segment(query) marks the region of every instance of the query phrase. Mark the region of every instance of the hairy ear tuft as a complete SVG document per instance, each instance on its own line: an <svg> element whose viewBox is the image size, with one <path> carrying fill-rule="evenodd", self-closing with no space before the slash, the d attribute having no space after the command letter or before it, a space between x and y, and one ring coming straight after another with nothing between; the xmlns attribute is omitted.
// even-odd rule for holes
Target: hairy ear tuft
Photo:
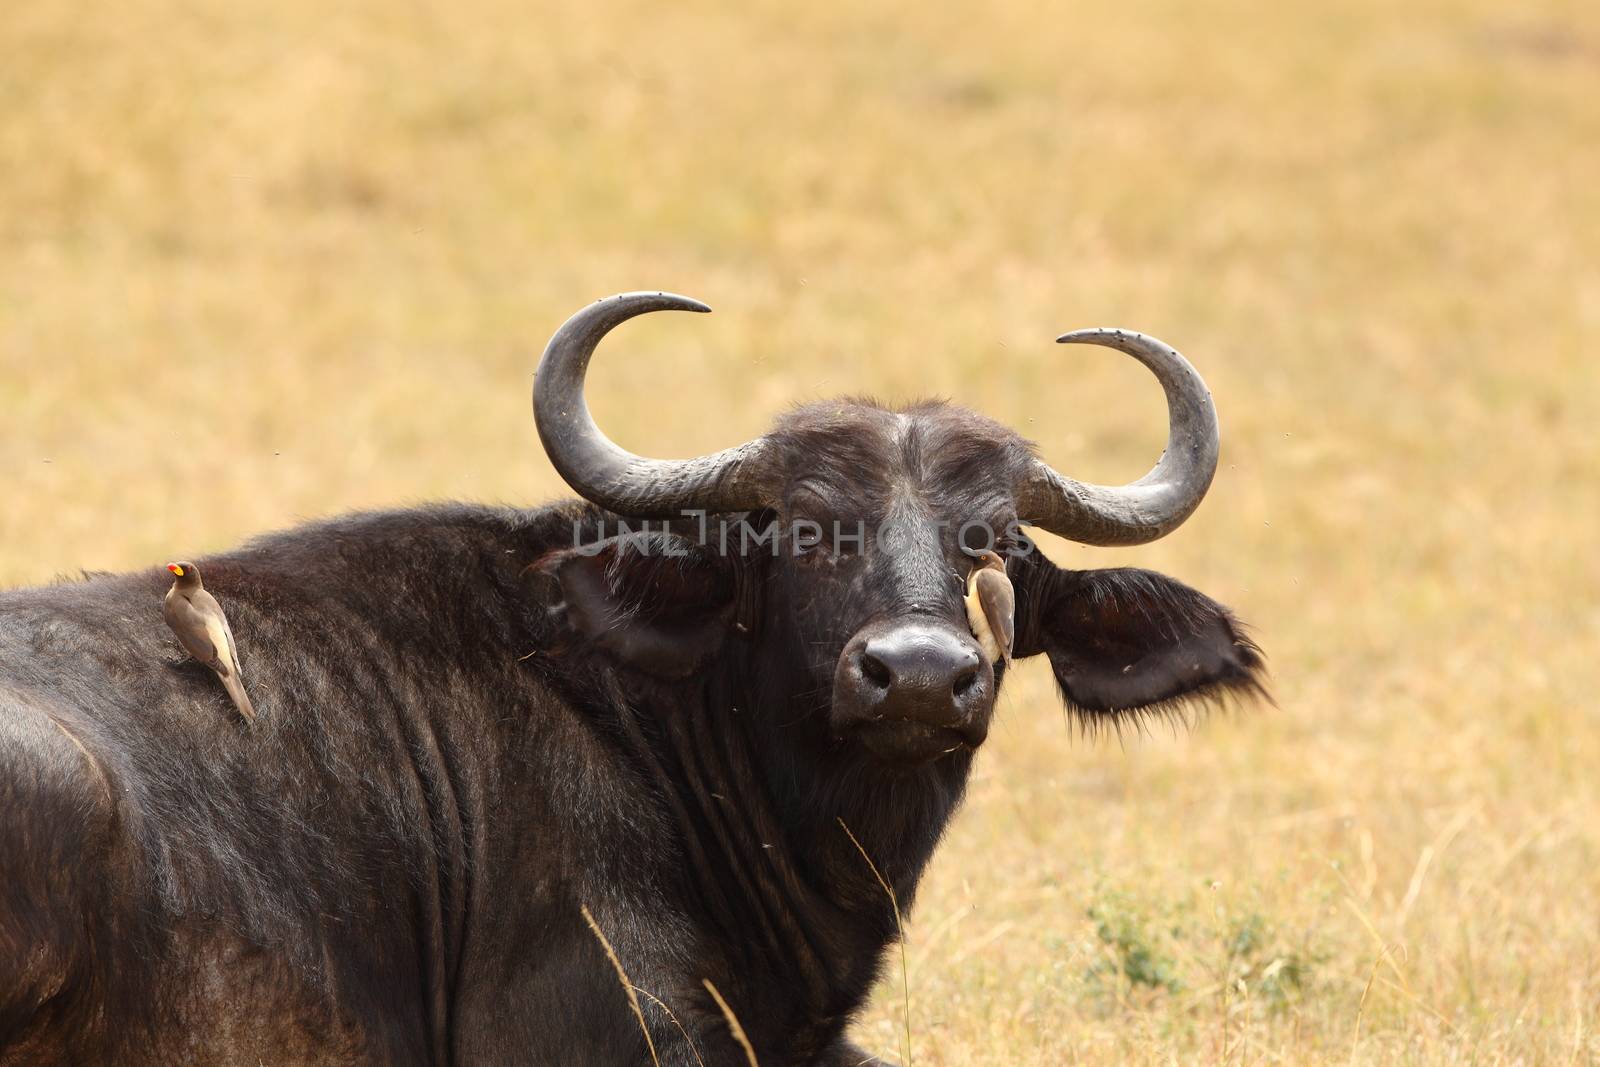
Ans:
<svg viewBox="0 0 1600 1067"><path fill-rule="evenodd" d="M1046 583L1042 593L1028 598L1037 617L1029 620L1034 647L1028 650L1047 654L1063 701L1078 721L1087 728L1142 726L1153 720L1189 723L1195 713L1236 700L1271 699L1265 684L1266 669L1263 654L1240 621L1224 606L1188 586L1151 571L1132 569L1069 571L1049 567L1051 572L1031 575Z"/></svg>

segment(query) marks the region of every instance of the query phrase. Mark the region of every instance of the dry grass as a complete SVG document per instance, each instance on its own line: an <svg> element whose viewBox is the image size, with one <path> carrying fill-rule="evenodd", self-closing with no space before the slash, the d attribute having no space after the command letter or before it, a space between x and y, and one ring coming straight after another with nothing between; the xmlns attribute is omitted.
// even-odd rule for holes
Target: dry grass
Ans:
<svg viewBox="0 0 1600 1067"><path fill-rule="evenodd" d="M632 1012L640 1026L652 1064L660 1067L660 1062L649 1027L644 1018L640 1005L637 992L614 948L586 905L580 905L581 914L592 933L603 949L616 974L619 984L623 990Z"/></svg>
<svg viewBox="0 0 1600 1067"><path fill-rule="evenodd" d="M1086 744L1066 727L1038 663L1019 671L969 797L910 917L911 1012L918 1067L999 1064L1563 1064L1592 1062L1600 1049L1600 449L1600 8L1574 0L1264 3L777 4L515 4L137 3L98 6L26 0L0 19L0 582L160 562L321 513L447 496L535 503L562 491L537 449L526 396L536 354L553 327L584 300L629 287L667 287L709 300L720 314L636 323L602 354L596 414L628 444L670 456L750 436L787 402L837 392L948 393L1031 432L1060 467L1102 481L1137 475L1160 447L1158 390L1126 359L1049 344L1059 330L1110 323L1153 331L1191 354L1215 390L1225 422L1225 464L1208 505L1174 538L1133 552L1056 548L1063 562L1149 564L1207 589L1252 619L1274 662L1279 710L1216 719L1194 734ZM858 1033L890 1053L900 992L891 978Z"/></svg>
<svg viewBox="0 0 1600 1067"><path fill-rule="evenodd" d="M902 1002L902 1024L904 1028L905 1041L900 1050L903 1057L903 1067L912 1067L913 1063L909 977L909 968L907 962L907 942L904 918L894 889L882 875L870 856L843 819L839 818L838 823L860 855L885 894L894 916L896 932L896 947L899 953Z"/></svg>
<svg viewBox="0 0 1600 1067"><path fill-rule="evenodd" d="M702 984L712 998L726 1021L730 1032L745 1055L749 1067L760 1067L757 1055L742 1025L729 1004L710 979L702 979Z"/></svg>

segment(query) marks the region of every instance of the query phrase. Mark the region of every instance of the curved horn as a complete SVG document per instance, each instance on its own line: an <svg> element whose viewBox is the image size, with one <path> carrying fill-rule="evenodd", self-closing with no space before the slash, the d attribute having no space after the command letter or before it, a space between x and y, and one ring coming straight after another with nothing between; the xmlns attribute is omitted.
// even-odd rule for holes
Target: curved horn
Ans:
<svg viewBox="0 0 1600 1067"><path fill-rule="evenodd" d="M1038 459L1019 497L1020 516L1056 534L1081 543L1104 546L1140 544L1157 539L1177 528L1201 502L1211 483L1219 456L1219 426L1208 388L1190 363L1173 348L1147 335L1127 330L1091 329L1072 332L1058 338L1059 343L1089 343L1113 348L1133 356L1152 371L1164 389L1169 411L1169 436L1165 452L1155 467L1140 479L1122 487L1111 487L1082 483L1064 476Z"/></svg>
<svg viewBox="0 0 1600 1067"><path fill-rule="evenodd" d="M706 305L686 297L660 292L629 292L601 300L575 313L551 338L538 367L532 396L539 437L553 465L572 488L588 500L620 514L644 517L674 516L681 510L698 508L712 513L751 509L765 504L761 473L764 438L699 458L677 461L642 458L619 447L603 434L593 420L584 396L585 375L597 344L612 328L635 316L658 310L711 311Z"/></svg>

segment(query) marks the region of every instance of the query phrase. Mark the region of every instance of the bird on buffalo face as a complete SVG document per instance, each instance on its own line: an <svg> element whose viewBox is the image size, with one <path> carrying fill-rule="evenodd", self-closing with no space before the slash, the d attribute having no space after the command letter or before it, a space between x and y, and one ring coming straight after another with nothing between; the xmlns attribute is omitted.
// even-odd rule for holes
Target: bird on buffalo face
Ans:
<svg viewBox="0 0 1600 1067"><path fill-rule="evenodd" d="M980 646L993 663L1010 663L1014 639L1014 590L1006 571L1004 560L991 549L973 553L976 564L968 576L965 603L969 625Z"/></svg>
<svg viewBox="0 0 1600 1067"><path fill-rule="evenodd" d="M241 715L249 722L255 721L256 713L244 688L234 637L220 604L203 586L199 569L190 562L174 562L166 567L176 578L164 599L163 617L188 653L216 673Z"/></svg>

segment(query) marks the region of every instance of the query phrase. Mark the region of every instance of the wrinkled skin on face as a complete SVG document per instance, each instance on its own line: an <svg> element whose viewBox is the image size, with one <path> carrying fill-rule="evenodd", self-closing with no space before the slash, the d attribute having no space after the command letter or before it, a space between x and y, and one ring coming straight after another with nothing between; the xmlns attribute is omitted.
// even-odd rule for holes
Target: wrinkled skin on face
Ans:
<svg viewBox="0 0 1600 1067"><path fill-rule="evenodd" d="M1024 547L1009 489L1029 457L1023 442L1005 429L958 409L933 406L895 414L868 407L841 410L814 426L815 409L794 418L778 435L796 456L824 457L821 462L799 463L788 473L782 529L820 530L814 546L799 545L774 582L788 603L797 645L809 652L806 668L819 689L832 681L828 722L835 737L857 741L886 762L915 763L979 746L986 735L998 685L997 664L988 661L969 632L962 597L974 547Z"/></svg>

